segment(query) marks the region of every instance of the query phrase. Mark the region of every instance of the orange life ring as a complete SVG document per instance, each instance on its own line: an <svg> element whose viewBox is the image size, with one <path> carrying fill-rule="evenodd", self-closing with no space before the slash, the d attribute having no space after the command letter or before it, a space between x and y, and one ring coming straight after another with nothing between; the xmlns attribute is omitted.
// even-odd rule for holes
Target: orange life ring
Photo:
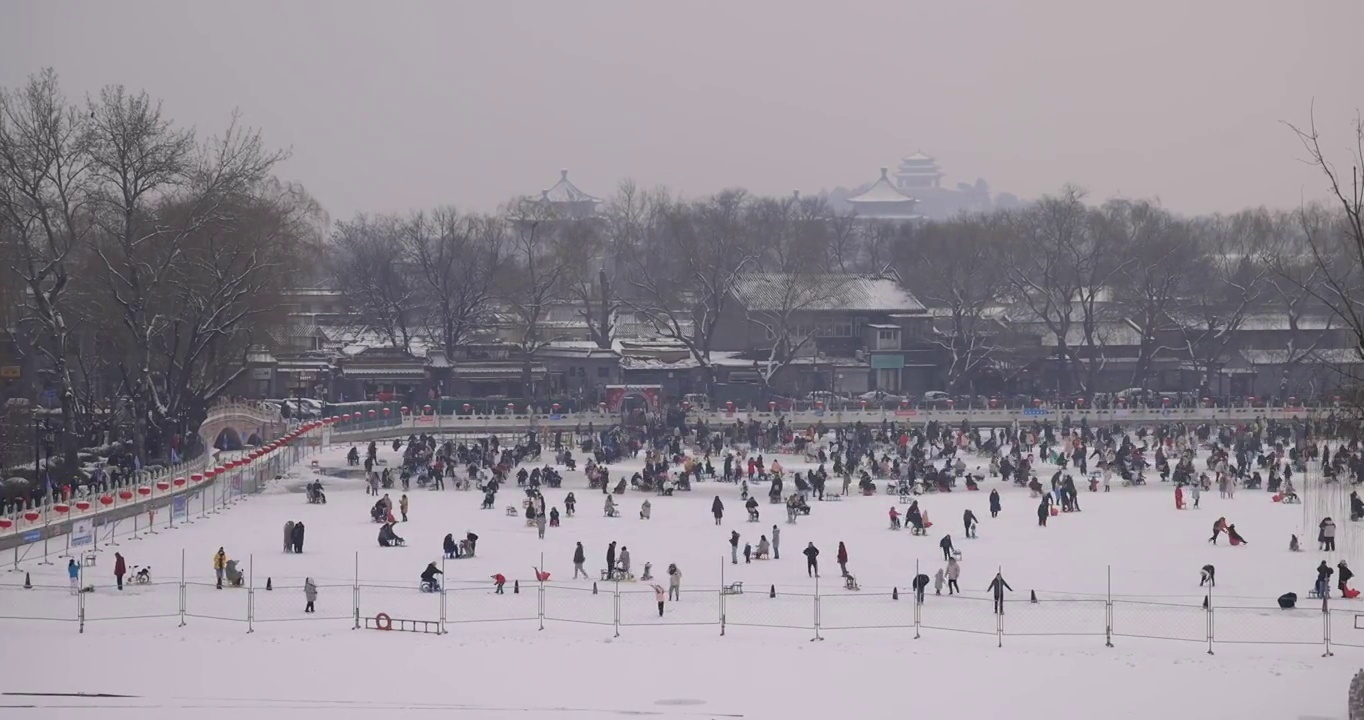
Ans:
<svg viewBox="0 0 1364 720"><path fill-rule="evenodd" d="M391 630L391 617L385 613L380 613L375 616L376 629L388 631Z"/></svg>

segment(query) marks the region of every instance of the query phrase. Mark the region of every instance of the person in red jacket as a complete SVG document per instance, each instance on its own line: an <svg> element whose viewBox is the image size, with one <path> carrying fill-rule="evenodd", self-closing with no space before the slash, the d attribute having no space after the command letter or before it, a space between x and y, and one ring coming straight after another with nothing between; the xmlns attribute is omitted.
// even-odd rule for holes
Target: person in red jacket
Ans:
<svg viewBox="0 0 1364 720"><path fill-rule="evenodd" d="M506 579L504 575L500 573L491 576L495 584L495 594L504 594L504 587Z"/></svg>
<svg viewBox="0 0 1364 720"><path fill-rule="evenodd" d="M1176 509L1180 510L1184 509L1184 494L1182 485L1177 485L1175 489L1175 499Z"/></svg>
<svg viewBox="0 0 1364 720"><path fill-rule="evenodd" d="M114 574L116 578L117 587L120 592L123 588L123 579L127 571L125 560L121 554L116 552L115 555Z"/></svg>
<svg viewBox="0 0 1364 720"><path fill-rule="evenodd" d="M846 567L848 560L848 554L844 542L840 541L838 547L836 559L840 567L842 576L846 578L848 574Z"/></svg>

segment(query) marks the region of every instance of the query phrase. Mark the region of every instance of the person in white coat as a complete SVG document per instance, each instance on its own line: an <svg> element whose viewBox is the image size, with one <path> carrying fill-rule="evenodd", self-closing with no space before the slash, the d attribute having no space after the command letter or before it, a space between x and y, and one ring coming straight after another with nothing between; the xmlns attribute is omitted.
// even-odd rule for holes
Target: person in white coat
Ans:
<svg viewBox="0 0 1364 720"><path fill-rule="evenodd" d="M318 593L317 587L313 579L310 577L305 579L304 590L306 603L305 608L305 613L315 613L315 604Z"/></svg>
<svg viewBox="0 0 1364 720"><path fill-rule="evenodd" d="M669 583L668 600L680 601L680 588L682 576L678 567L676 564L670 564L668 568Z"/></svg>
<svg viewBox="0 0 1364 720"><path fill-rule="evenodd" d="M954 558L950 558L946 569L947 583L949 595L955 594L960 591L958 581L961 570L959 562Z"/></svg>
<svg viewBox="0 0 1364 720"><path fill-rule="evenodd" d="M655 593L655 597L657 604L659 618L662 617L664 613L666 595L662 586L655 584L652 587Z"/></svg>

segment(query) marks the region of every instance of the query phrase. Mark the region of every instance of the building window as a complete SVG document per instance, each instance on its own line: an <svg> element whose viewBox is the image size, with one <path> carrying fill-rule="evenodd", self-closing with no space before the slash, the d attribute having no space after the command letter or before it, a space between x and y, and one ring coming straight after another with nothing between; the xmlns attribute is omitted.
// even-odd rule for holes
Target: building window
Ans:
<svg viewBox="0 0 1364 720"><path fill-rule="evenodd" d="M895 340L896 332L893 330L883 329L878 331L878 339L882 341L891 341Z"/></svg>
<svg viewBox="0 0 1364 720"><path fill-rule="evenodd" d="M851 337L853 333L853 326L849 323L838 323L834 325L833 334L837 337Z"/></svg>
<svg viewBox="0 0 1364 720"><path fill-rule="evenodd" d="M597 378L609 378L610 374L610 368L605 366L597 367Z"/></svg>

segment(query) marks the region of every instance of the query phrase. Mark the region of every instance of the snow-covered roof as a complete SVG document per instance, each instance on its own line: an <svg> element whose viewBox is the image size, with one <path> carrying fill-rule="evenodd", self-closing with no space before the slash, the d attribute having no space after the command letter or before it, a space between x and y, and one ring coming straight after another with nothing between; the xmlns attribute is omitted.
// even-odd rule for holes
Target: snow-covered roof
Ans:
<svg viewBox="0 0 1364 720"><path fill-rule="evenodd" d="M825 274L795 277L776 273L757 273L740 276L734 283L733 290L734 297L750 311L769 312L792 310L818 312L841 311L921 312L925 309L922 303L893 279L876 276L844 274Z"/></svg>
<svg viewBox="0 0 1364 720"><path fill-rule="evenodd" d="M1252 365L1276 365L1285 364L1295 360L1300 363L1311 364L1343 365L1364 363L1357 351L1352 348L1330 348L1314 350L1304 353L1296 351L1282 350L1241 350L1239 355Z"/></svg>
<svg viewBox="0 0 1364 720"><path fill-rule="evenodd" d="M599 203L601 200L582 191L568 180L568 169L561 169L561 176L559 181L549 189L542 191L542 199L554 203Z"/></svg>
<svg viewBox="0 0 1364 720"><path fill-rule="evenodd" d="M901 159L901 162L908 163L936 162L935 158L919 150L912 154L906 156Z"/></svg>
<svg viewBox="0 0 1364 720"><path fill-rule="evenodd" d="M888 177L888 168L882 167L879 179L867 190L854 196L847 198L847 202L855 204L893 203L911 205L916 202L914 198L897 189Z"/></svg>

